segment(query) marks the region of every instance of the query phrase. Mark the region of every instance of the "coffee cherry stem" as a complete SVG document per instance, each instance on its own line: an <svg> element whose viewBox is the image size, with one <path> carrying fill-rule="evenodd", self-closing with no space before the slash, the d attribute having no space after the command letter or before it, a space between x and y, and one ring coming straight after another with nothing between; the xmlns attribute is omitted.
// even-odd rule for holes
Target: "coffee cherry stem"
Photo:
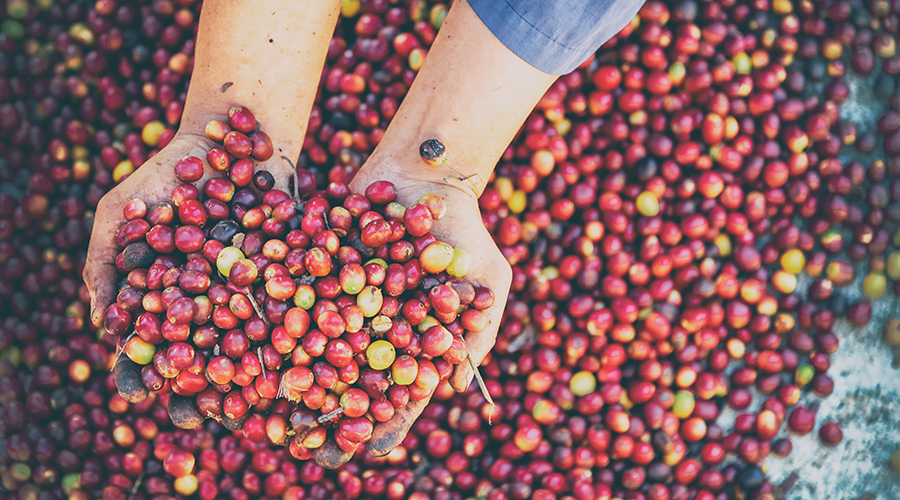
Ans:
<svg viewBox="0 0 900 500"><path fill-rule="evenodd" d="M135 480L129 492L128 500L133 499L140 487L143 481L144 476L144 472L143 470Z"/></svg>
<svg viewBox="0 0 900 500"><path fill-rule="evenodd" d="M304 391L299 389L291 384L288 383L286 377L281 377L281 381L276 395L276 399L283 397L289 401L294 402L299 402L302 395ZM298 394L298 399L296 400L291 397L290 389L295 389Z"/></svg>
<svg viewBox="0 0 900 500"><path fill-rule="evenodd" d="M286 378L282 377L281 378L276 395L276 399L278 399L284 397L290 401L290 400L291 399L286 397L286 384L285 379Z"/></svg>
<svg viewBox="0 0 900 500"><path fill-rule="evenodd" d="M335 417L343 413L344 411L343 405L333 411L323 415L319 416L317 419L319 423L324 423L329 421Z"/></svg>
<svg viewBox="0 0 900 500"><path fill-rule="evenodd" d="M251 291L247 296L254 310L259 317L268 327L272 324ZM263 359L260 359L261 364Z"/></svg>
<svg viewBox="0 0 900 500"><path fill-rule="evenodd" d="M518 351L524 347L533 344L535 338L536 328L530 325L529 325L524 328L522 333L515 338L508 346L508 352L513 353Z"/></svg>
<svg viewBox="0 0 900 500"><path fill-rule="evenodd" d="M488 422L490 426L492 423L491 418L494 407L496 406L488 390L477 365L477 364L472 356L471 351L466 344L466 353L469 364L474 373L474 376L484 397L491 405L491 412L489 415ZM462 339L464 344L466 340Z"/></svg>

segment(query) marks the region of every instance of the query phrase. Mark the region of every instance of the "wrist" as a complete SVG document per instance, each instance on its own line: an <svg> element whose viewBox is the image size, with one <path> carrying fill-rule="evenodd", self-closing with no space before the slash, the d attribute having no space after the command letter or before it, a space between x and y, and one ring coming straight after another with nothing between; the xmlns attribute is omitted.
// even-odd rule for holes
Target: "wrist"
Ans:
<svg viewBox="0 0 900 500"><path fill-rule="evenodd" d="M412 139L399 142L386 137L362 167L354 181L354 189L361 189L377 180L388 180L395 183L399 189L412 192L418 185L420 190L425 188L458 191L477 201L490 179L495 163L494 158L481 159L471 152L438 134L408 134ZM428 164L419 154L419 147L425 140L436 138L444 144L446 149L445 160L435 165Z"/></svg>
<svg viewBox="0 0 900 500"><path fill-rule="evenodd" d="M167 147L184 151L184 156L196 156L206 161L206 152L215 147L222 147L220 143L215 142L206 135L205 128L207 123L212 120L218 120L228 124L228 114L211 114L199 115L195 113L190 120L185 120ZM294 176L294 165L300 153L300 147L269 136L273 144L274 153L272 157L264 162L258 162L254 160L255 168L259 170L268 170L276 179L281 178L287 179ZM287 157L290 161L283 159ZM210 172L213 171L207 167Z"/></svg>
<svg viewBox="0 0 900 500"><path fill-rule="evenodd" d="M421 158L379 157L373 155L359 171L351 183L351 189L356 192L364 192L366 187L376 181L390 181L398 188L398 201L407 206L413 204L426 193L435 193L445 198L468 199L477 204L483 185L478 175L466 175L446 164L434 168L426 164Z"/></svg>

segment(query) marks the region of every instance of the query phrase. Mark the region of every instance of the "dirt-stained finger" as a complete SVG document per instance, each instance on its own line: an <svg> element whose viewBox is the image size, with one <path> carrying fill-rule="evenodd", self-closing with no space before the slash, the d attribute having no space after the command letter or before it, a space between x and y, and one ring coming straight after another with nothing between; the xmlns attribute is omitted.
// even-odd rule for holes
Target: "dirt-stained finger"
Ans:
<svg viewBox="0 0 900 500"><path fill-rule="evenodd" d="M114 370L115 380L119 395L124 399L130 403L140 403L148 397L149 391L144 385L141 379L141 366L122 356L116 363Z"/></svg>
<svg viewBox="0 0 900 500"><path fill-rule="evenodd" d="M367 444L367 449L372 456L379 457L386 455L403 441L412 425L421 414L431 398L430 397L423 400L411 402L396 412L394 416L387 422L377 425L374 429L372 438Z"/></svg>
<svg viewBox="0 0 900 500"><path fill-rule="evenodd" d="M334 469L348 462L353 456L353 452L347 452L340 449L331 437L321 446L313 451L313 458L319 465L328 469Z"/></svg>
<svg viewBox="0 0 900 500"><path fill-rule="evenodd" d="M180 428L190 430L198 427L203 423L204 417L197 411L194 399L174 394L169 394L169 399L167 408L170 418L175 426Z"/></svg>

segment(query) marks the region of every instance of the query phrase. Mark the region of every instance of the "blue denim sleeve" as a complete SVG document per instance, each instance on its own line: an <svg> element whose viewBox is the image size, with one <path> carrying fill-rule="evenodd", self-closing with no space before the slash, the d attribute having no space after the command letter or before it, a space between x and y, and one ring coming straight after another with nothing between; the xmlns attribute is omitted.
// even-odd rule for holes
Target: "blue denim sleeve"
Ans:
<svg viewBox="0 0 900 500"><path fill-rule="evenodd" d="M644 0L468 0L469 4L481 20L502 43L519 57L541 71L557 75L565 74L575 69L603 44L617 33L637 14Z"/></svg>

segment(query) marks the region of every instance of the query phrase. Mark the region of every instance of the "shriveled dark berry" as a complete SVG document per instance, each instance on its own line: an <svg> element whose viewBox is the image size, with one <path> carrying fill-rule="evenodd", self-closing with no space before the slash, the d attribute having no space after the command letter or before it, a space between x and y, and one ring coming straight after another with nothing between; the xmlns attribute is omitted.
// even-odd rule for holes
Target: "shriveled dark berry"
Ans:
<svg viewBox="0 0 900 500"><path fill-rule="evenodd" d="M153 262L155 257L155 253L148 243L142 241L138 241L128 245L123 252L123 261L128 269L143 268L149 267Z"/></svg>
<svg viewBox="0 0 900 500"><path fill-rule="evenodd" d="M438 166L446 161L445 154L446 153L444 145L436 139L429 139L421 144L419 150L420 155L426 163L432 166Z"/></svg>

